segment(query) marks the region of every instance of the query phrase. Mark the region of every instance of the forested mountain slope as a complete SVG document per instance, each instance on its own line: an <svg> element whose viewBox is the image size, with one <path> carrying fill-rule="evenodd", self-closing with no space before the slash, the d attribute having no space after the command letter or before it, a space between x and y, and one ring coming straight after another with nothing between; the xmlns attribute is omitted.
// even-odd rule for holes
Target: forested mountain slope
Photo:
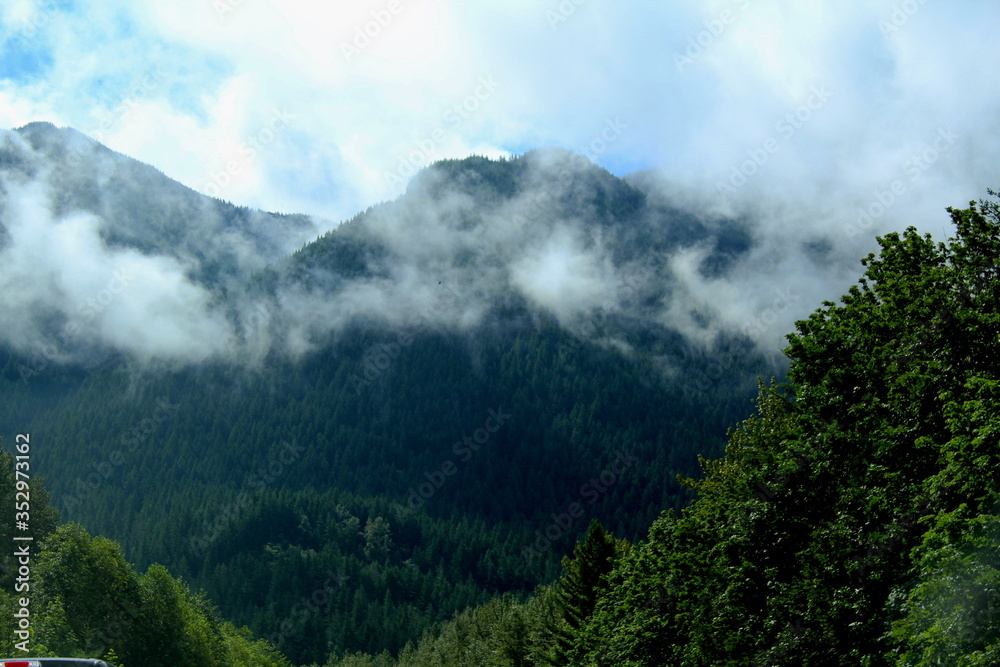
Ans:
<svg viewBox="0 0 1000 667"><path fill-rule="evenodd" d="M31 459L35 443L29 434L18 434L10 445L16 454L0 450L0 498L3 504L0 540L15 546L0 559L0 608L10 621L0 636L0 655L7 657L99 657L120 667L143 665L150 667L185 664L207 667L288 667L290 663L269 643L252 637L249 631L222 620L210 602L170 575L162 565L153 565L140 574L124 559L119 544L102 537L92 537L78 524L61 524L41 478L32 476ZM18 525L14 521L15 503L20 509Z"/></svg>
<svg viewBox="0 0 1000 667"><path fill-rule="evenodd" d="M147 219L87 198L80 187L42 194L43 174L69 163L70 132L36 124L4 138L4 258L39 230L55 243L71 233L92 241L101 270L65 275L41 262L34 284L6 264L7 304L33 314L0 336L0 430L7 444L30 432L33 472L46 476L52 506L102 539L73 524L59 526L39 485L38 642L47 651L113 655L145 664L203 656L202 664L282 664L285 659L247 633L268 639L295 665L522 665L990 665L998 662L998 400L1000 208L992 200L951 212L957 235L944 245L914 231L885 235L858 285L801 321L789 339L787 382L760 385L757 415L746 420L756 378L783 376L786 366L760 351L761 333L778 320L774 308L737 326L692 296L692 276L718 286L747 277L744 260L758 241L752 221L700 216L675 208L640 177L623 181L564 151L538 151L510 160L451 160L422 171L402 198L374 207L296 251L268 257L256 244L262 236L232 217L209 258L184 245L200 233L197 212L165 207ZM139 270L132 289L121 280L78 309L78 289L118 261ZM101 159L174 189L163 177L85 143ZM98 591L97 572L117 583ZM721 459L724 427L735 424ZM51 216L33 226L28 210Z"/></svg>
<svg viewBox="0 0 1000 667"><path fill-rule="evenodd" d="M713 313L690 299L671 265L679 252L695 259L694 272L714 280L731 272L754 242L749 221L702 217L676 209L566 151L546 150L499 162L479 158L439 163L420 173L402 198L374 207L276 262L254 249L242 265L224 252L257 242L218 234L212 260L188 251L184 239L204 232L192 207L172 209L164 203L197 196L174 184L156 185L162 175L86 144L117 170L139 170L153 190L145 217L132 218L119 206L111 221L75 187L51 204L53 240L84 210L99 236L101 258L134 263L136 278L87 311L75 308L71 286L59 272L31 295L48 313L5 342L0 360L0 433L30 432L40 444L34 456L64 517L121 543L125 556L142 568L158 561L210 596L224 616L273 641L296 663L324 662L332 651L397 651L437 621L506 592L521 596L558 575L558 562L595 518L623 537L639 538L662 508L686 506L690 496L675 477L697 473L697 454L721 451L726 425L747 415L755 377L782 374L784 366L756 349L753 331L721 326ZM30 126L22 130L32 149L9 137L10 148L61 169L68 130ZM321 606L302 619L291 611L334 574L338 579ZM9 165L5 183L12 201L25 201L31 170ZM13 207L4 215L15 248L30 226ZM241 230L234 217L222 229ZM131 190L115 201L136 201ZM161 238L159 227L179 234Z"/></svg>
<svg viewBox="0 0 1000 667"><path fill-rule="evenodd" d="M700 496L689 508L662 513L645 539L634 545L610 537L596 524L565 565L563 578L522 604L508 597L459 615L398 657L354 655L327 664L358 667L366 665L751 665L985 666L1000 664L1000 397L996 361L1000 346L1000 206L995 199L949 211L957 233L944 245L911 229L882 237L880 254L867 257L864 278L837 302L826 302L789 336L790 382L781 386L760 386L757 415L733 427L724 457L703 462L705 476L687 482Z"/></svg>

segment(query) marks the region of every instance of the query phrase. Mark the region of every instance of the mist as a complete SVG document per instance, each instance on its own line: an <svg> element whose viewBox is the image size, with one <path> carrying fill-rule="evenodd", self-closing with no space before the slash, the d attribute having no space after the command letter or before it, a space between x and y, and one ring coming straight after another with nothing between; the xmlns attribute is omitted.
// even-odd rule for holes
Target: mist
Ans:
<svg viewBox="0 0 1000 667"><path fill-rule="evenodd" d="M329 345L351 326L396 330L418 327L460 333L471 331L495 315L497 304L523 304L532 319L550 317L574 336L628 353L632 348L621 326L678 332L699 349L711 350L721 335L746 337L770 357L782 349L795 321L846 291L861 275L860 257L876 247L871 234L849 234L833 223L837 212L821 203L793 208L747 184L745 192L710 195L651 170L619 179L581 155L558 149L537 150L511 159L444 162L419 171L402 196L373 207L317 237L324 220L237 209L179 185L149 167L112 152L70 130L33 126L2 135L10 166L3 171L3 237L0 305L9 318L0 341L14 350L57 363L85 363L113 352L139 363L195 364L211 360L255 367L273 353L298 357Z"/></svg>
<svg viewBox="0 0 1000 667"><path fill-rule="evenodd" d="M482 322L496 303L517 298L582 338L600 337L593 323L610 316L680 331L693 343L709 347L724 332L741 332L766 351L780 349L797 319L845 292L861 275L860 259L877 249L876 236L914 226L943 240L951 231L945 209L980 198L1000 181L996 125L1000 90L991 69L999 48L990 31L998 8L983 2L790 3L785 1L703 0L660 6L641 4L485 2L473 8L424 0L410 3L362 45L354 41L381 3L317 8L304 2L245 4L222 16L210 6L178 8L143 2L49 7L27 4L2 11L11 55L32 49L45 57L12 60L0 94L0 117L8 127L43 118L81 130L51 145L5 132L5 149L21 163L4 162L3 287L3 305L12 321L0 340L22 351L49 349L48 359L71 359L105 346L149 361L262 360L271 350L298 356L325 344L354 321L398 328L423 316L435 325L464 332ZM257 271L283 271L283 258L363 210L363 230L350 233L384 253L356 276L321 265L267 293L247 288ZM512 159L535 147L562 147L584 157L534 156L534 172L512 193L490 195L456 182L430 187L436 161L475 155ZM644 239L673 239L654 248L570 202L585 201L594 167L636 186L661 213L643 220ZM699 232L680 239L669 222L684 218ZM231 210L213 196L248 206L238 225ZM85 248L95 259L72 261L69 244ZM304 213L296 223L261 210ZM119 289L122 266L134 271L134 281ZM135 171L123 153L156 167ZM454 300L438 308L445 287Z"/></svg>

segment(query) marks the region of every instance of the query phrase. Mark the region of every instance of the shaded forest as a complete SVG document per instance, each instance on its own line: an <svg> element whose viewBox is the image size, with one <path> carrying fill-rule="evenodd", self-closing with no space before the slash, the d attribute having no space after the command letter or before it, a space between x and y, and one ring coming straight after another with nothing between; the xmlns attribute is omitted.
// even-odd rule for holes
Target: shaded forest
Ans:
<svg viewBox="0 0 1000 667"><path fill-rule="evenodd" d="M760 350L760 332L775 322L774 311L734 328L690 296L669 261L685 255L699 279L728 278L757 241L747 220L699 218L564 151L533 152L513 160L447 160L421 172L397 201L377 205L291 254L263 255L269 235L309 229L309 221L213 204L211 223L231 236L221 243L192 223L211 204L147 168L88 143L105 177L132 174L167 188L136 225L134 189L95 199L93 174L69 170L59 206L96 215L111 205L117 219L101 242L190 267L186 289L201 290L225 344L178 357L156 357L154 340L116 347L100 337L61 337L75 316L41 308L25 331L56 332L41 354L0 348L0 432L9 451L18 432L32 435L32 492L37 553L35 645L45 654L105 656L125 665L170 663L337 665L988 665L997 663L997 393L999 208L993 199L950 211L956 235L943 244L910 229L881 238L858 283L796 324L783 354ZM19 145L0 165L10 183L59 158L68 134L43 124L22 128L32 148ZM545 292L553 267L570 271L583 266L623 282ZM7 555L2 575L10 585L14 561ZM13 612L12 585L0 601ZM540 247L531 265L517 258Z"/></svg>

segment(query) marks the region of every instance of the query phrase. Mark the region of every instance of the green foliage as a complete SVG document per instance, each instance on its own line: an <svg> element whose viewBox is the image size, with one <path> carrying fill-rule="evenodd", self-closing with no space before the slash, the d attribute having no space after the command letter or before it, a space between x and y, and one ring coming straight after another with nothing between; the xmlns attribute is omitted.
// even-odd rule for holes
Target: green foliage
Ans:
<svg viewBox="0 0 1000 667"><path fill-rule="evenodd" d="M260 639L255 639L247 628L237 628L227 621L220 626L221 640L221 651L224 658L219 664L228 667L290 667L290 663L272 644Z"/></svg>
<svg viewBox="0 0 1000 667"><path fill-rule="evenodd" d="M218 632L188 590L177 580L170 576L163 566L153 565L139 579L141 611L132 620L129 635L132 640L124 654L129 662L135 664L150 664L155 661L205 666L217 664L221 657L218 652L220 647Z"/></svg>
<svg viewBox="0 0 1000 667"><path fill-rule="evenodd" d="M653 523L646 540L611 557L593 532L569 561L542 636L547 648L533 656L555 655L558 664L598 666L840 665L929 667L933 665L983 666L1000 664L1000 384L996 364L1000 339L1000 207L989 201L965 210L950 210L958 235L943 245L911 230L881 238L882 252L865 260L866 274L837 304L830 302L798 324L787 351L792 360L787 387L760 385L757 414L732 429L723 459L702 459L704 478L684 480L700 497L682 512L667 511ZM416 650L427 656L432 646L450 661L425 664L463 664L457 649L470 649L469 639L487 630L455 620L421 642ZM537 628L545 613L528 620ZM476 610L460 619L477 620Z"/></svg>
<svg viewBox="0 0 1000 667"><path fill-rule="evenodd" d="M42 608L61 604L70 632L79 640L78 648L83 654L100 656L110 647L122 650L124 643L123 629L127 627L139 603L139 588L136 576L123 557L117 544L105 538L91 538L78 524L66 524L61 526L48 538L33 570L33 574L38 580L35 598Z"/></svg>
<svg viewBox="0 0 1000 667"><path fill-rule="evenodd" d="M549 664L546 654L550 637L546 624L557 615L557 592L552 587L541 587L527 603L519 602L507 595L494 599L480 607L460 612L454 619L427 633L416 645L407 645L395 661L384 655L373 658L357 655L331 659L327 667L369 666L374 667L480 667L529 667Z"/></svg>
<svg viewBox="0 0 1000 667"><path fill-rule="evenodd" d="M965 667L983 667L997 664L1000 659L1000 516L982 515L968 521L957 544L948 540L926 552L919 562L919 581L908 592L902 587L895 592L897 598L906 597L900 606L903 616L893 623L891 635L898 645L894 652L898 655L897 665L908 667L926 667L943 664ZM925 543L941 543L938 528L933 526L925 536Z"/></svg>
<svg viewBox="0 0 1000 667"><path fill-rule="evenodd" d="M390 526L388 522L380 516L367 520L364 530L361 534L365 541L363 552L366 558L373 559L382 559L389 555L392 543L390 532Z"/></svg>
<svg viewBox="0 0 1000 667"><path fill-rule="evenodd" d="M223 623L203 595L193 595L184 583L172 577L163 566L153 564L144 575L137 575L123 555L120 546L107 538L90 536L80 525L70 523L56 526L57 518L41 477L31 479L31 534L28 588L15 592L13 584L0 588L0 613L13 619L16 598L28 599L32 633L29 643L33 656L98 657L120 666L135 665L151 667L186 664L208 667L289 667L289 663L272 645L252 637L246 628L237 629L230 623ZM10 453L0 450L0 484L5 508L14 506L15 475L14 460ZM0 655L16 655L11 632L5 632L0 639ZM12 543L10 529L13 524L13 516L4 527L7 542ZM5 576L11 584L17 572L5 571Z"/></svg>
<svg viewBox="0 0 1000 667"><path fill-rule="evenodd" d="M641 537L661 507L682 507L691 495L675 479L676 473L695 474L695 455L721 445L726 424L748 408L736 391L764 362L730 340L737 380L722 382L696 373L713 351L687 350L669 333L644 334L658 346L658 356L627 358L572 336L545 320L537 328L483 329L471 337L424 331L369 385L357 389L349 379L364 370L368 353L396 340L391 334L350 333L334 346L300 362L276 361L264 381L221 367L135 377L112 371L94 373L78 386L36 383L6 386L17 407L11 420L30 428L46 443L34 456L57 485L52 492L67 516L117 541L140 569L158 561L210 598L224 617L272 641L296 663L324 662L331 650L397 653L409 642L456 612L507 592L520 596L559 576L559 562L595 518L618 536ZM548 550L527 562L521 550L573 501L585 510ZM612 464L619 450L638 460L598 498L582 497L580 488ZM492 409L512 416L478 450L454 448L483 425ZM458 470L426 499L412 495L448 461ZM678 386L658 381L663 363L695 378ZM150 479L156 479L156 502L151 502Z"/></svg>
<svg viewBox="0 0 1000 667"><path fill-rule="evenodd" d="M565 572L558 585L559 613L550 626L554 641L553 654L550 660L553 665L573 665L572 653L581 627L593 612L599 595L607 588L603 579L611 570L620 551L625 549L624 543L619 545L613 536L605 532L598 521L593 520L586 536L577 546L572 558L565 557L562 564Z"/></svg>
<svg viewBox="0 0 1000 667"><path fill-rule="evenodd" d="M423 331L376 377L353 383L354 361L393 342L390 334L354 330L304 363L274 360L266 389L221 367L161 374L146 382L102 373L77 386L71 375L52 380L33 419L84 444L49 453L85 470L101 450L87 443L133 436L125 425L151 413L154 387L182 407L141 437L160 446L139 447L117 483L104 485L73 505L148 563L166 559L248 630L234 630L206 601L158 565L137 576L116 544L69 523L45 534L37 564L38 644L46 650L118 655L125 664L285 664L264 636L297 662L333 665L732 665L992 665L1000 658L1000 376L1000 205L984 202L950 212L957 236L941 244L912 228L880 238L881 251L864 259L865 275L837 303L826 302L788 336L789 383L759 384L756 414L731 429L723 458L712 458L711 423L734 423L736 386L702 385L696 357L683 360L670 333L614 330L626 340L649 337L632 360L574 339L543 318L535 330L514 325L527 311L516 301L497 305L497 324L470 337ZM518 551L608 463L608 453L622 448L643 463L588 508L591 530L576 525L539 558L525 560ZM281 270L304 271L329 260L362 275L382 260L358 230L301 252ZM491 407L514 415L451 477L442 463L458 455L447 447L480 426ZM592 200L608 226L618 225L648 203L597 189ZM489 162L477 162L466 186L475 192L486 180L500 199L519 187L518 177ZM644 381L664 362L686 377L683 388ZM164 488L162 504L143 503L137 485L155 475ZM581 538L556 585L536 587L555 576L557 559ZM10 389L16 414L29 415L30 391ZM679 462L701 452L702 477ZM620 535L647 538L633 546L615 540L600 524ZM0 614L12 610L10 593L1 593ZM739 341L720 341L719 350L741 351ZM152 528L146 536L129 530L136 521ZM435 192L435 173L416 184ZM723 270L725 252L705 270ZM411 494L426 479L430 494ZM649 508L668 508L655 521Z"/></svg>

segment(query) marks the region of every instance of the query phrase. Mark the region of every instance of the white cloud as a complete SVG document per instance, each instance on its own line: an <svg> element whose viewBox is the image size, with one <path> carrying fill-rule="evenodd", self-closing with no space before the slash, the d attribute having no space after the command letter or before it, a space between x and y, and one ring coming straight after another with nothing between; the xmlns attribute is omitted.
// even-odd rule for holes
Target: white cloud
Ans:
<svg viewBox="0 0 1000 667"><path fill-rule="evenodd" d="M763 224L739 289L704 281L692 265L676 273L695 299L709 303L731 324L757 316L798 267L792 260L805 245L828 240L838 264L803 287L803 304L837 296L878 233L914 224L939 235L946 207L983 196L987 187L1000 185L1000 85L992 70L1000 49L991 29L1000 17L1000 7L972 0L947 3L849 0L836 6L814 0L694 0L670 5L641 0L612 5L600 2L411 0L329 3L232 0L222 16L209 0L177 2L107 0L77 3L71 11L31 2L5 3L2 14L6 37L0 74L0 125L11 127L42 118L77 128L197 190L267 210L313 213L335 222L400 193L408 176L434 160L478 153L498 157L552 144L580 151L601 134L610 118L628 126L592 158L618 174L658 165L686 204L704 212L751 216ZM568 235L524 258L516 274L530 297L566 316L595 302L603 264ZM292 119L271 136L266 133L276 110ZM947 149L929 153L942 131L955 135ZM438 246L443 242L433 225L425 227ZM814 91L829 91L820 104ZM155 72L155 85L141 86Z"/></svg>
<svg viewBox="0 0 1000 667"><path fill-rule="evenodd" d="M613 299L615 282L613 268L600 255L599 249L587 250L579 236L566 226L558 226L544 244L510 267L512 284L538 305L555 314L561 322L566 323Z"/></svg>
<svg viewBox="0 0 1000 667"><path fill-rule="evenodd" d="M185 278L185 266L168 257L143 255L136 250L106 247L99 234L103 221L89 214L76 213L55 219L47 203L52 199L42 180L8 189L5 225L10 241L1 254L3 288L0 292L0 308L5 314L4 340L26 353L49 348L54 359L81 345L106 344L146 361L151 358L197 360L223 352L228 342L228 325L210 306L211 295Z"/></svg>
<svg viewBox="0 0 1000 667"><path fill-rule="evenodd" d="M47 44L55 61L44 82L11 79L0 85L0 120L11 127L43 116L89 131L126 96L129 84L155 67L170 75L107 140L115 148L153 164L188 185L204 191L210 175L277 107L297 116L295 126L241 175L223 196L249 205L285 210L297 207L338 220L401 191L385 181L418 146L440 133L423 161L477 152L500 156L542 145L585 147L609 117L621 117L630 129L597 160L617 173L661 164L671 176L712 194L715 185L820 85L835 97L788 141L745 190L746 197L813 195L820 184L852 210L894 167L883 156L908 149L941 124L955 126L964 137L994 123L999 88L988 69L999 50L987 27L1000 9L978 3L842 3L729 0L693 1L670 7L652 3L483 2L473 5L442 0L373 0L344 4L227 0L232 9L221 13L211 1L83 3L74 13L49 12L37 43ZM987 138L952 153L938 177L946 192L978 196L996 175L969 172L996 162L997 142ZM446 120L447 111L474 94L481 77L491 77L500 87L458 123ZM14 3L5 10L8 23L24 27L39 10L30 3ZM680 69L675 60L694 44L695 59Z"/></svg>

